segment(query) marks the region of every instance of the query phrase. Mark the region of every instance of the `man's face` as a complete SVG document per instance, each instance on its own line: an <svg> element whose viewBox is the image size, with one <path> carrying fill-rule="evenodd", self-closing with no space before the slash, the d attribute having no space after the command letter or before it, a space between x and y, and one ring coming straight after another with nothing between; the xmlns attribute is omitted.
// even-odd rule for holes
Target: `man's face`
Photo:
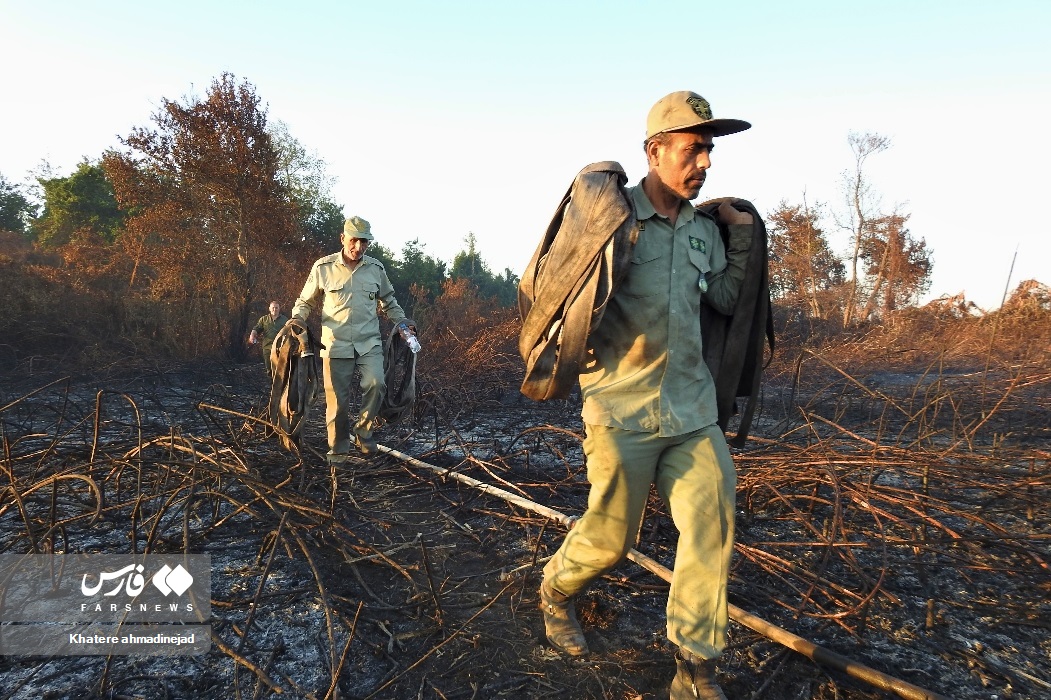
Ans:
<svg viewBox="0 0 1051 700"><path fill-rule="evenodd" d="M349 260L355 262L360 262L370 242L366 239L354 238L341 233L341 241L343 245L343 254Z"/></svg>
<svg viewBox="0 0 1051 700"><path fill-rule="evenodd" d="M272 302L269 307L270 315L275 318L280 314L280 306L277 302Z"/></svg>
<svg viewBox="0 0 1051 700"><path fill-rule="evenodd" d="M692 200L697 197L706 177L706 171L711 167L710 152L714 149L711 131L697 132L669 132L665 143L651 145L647 153L649 159L651 172L656 174L666 188L685 200Z"/></svg>

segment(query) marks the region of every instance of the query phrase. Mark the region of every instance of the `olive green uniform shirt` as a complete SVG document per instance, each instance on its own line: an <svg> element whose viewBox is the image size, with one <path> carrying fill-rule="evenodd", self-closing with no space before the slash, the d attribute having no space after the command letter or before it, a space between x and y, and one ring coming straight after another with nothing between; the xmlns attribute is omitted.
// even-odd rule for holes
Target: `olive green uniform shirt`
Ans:
<svg viewBox="0 0 1051 700"><path fill-rule="evenodd" d="M268 313L260 317L253 330L256 332L260 343L264 351L268 352L272 346L277 335L284 326L290 320L284 315L280 313L276 319Z"/></svg>
<svg viewBox="0 0 1051 700"><path fill-rule="evenodd" d="M732 313L743 276L743 259L750 245L751 225L730 226L731 265L715 221L684 201L674 222L658 215L639 184L627 189L634 202L641 228L628 273L610 302L602 320L589 339L589 360L580 374L583 422L674 437L715 424L718 417L714 382L703 359L700 323L701 299L723 313Z"/></svg>
<svg viewBox="0 0 1051 700"><path fill-rule="evenodd" d="M322 357L353 358L357 355L363 355L382 344L377 311L381 309L396 324L407 317L395 298L394 291L382 263L372 257L364 256L356 269L352 270L343 262L342 251L315 261L292 313L292 317L305 322L311 311L317 308L319 298L322 327Z"/></svg>

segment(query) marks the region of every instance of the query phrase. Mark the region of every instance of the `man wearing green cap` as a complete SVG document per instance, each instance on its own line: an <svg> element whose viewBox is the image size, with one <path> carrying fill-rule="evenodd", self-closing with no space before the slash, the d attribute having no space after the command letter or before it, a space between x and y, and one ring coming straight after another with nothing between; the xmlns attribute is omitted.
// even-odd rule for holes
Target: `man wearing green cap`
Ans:
<svg viewBox="0 0 1051 700"><path fill-rule="evenodd" d="M540 596L547 637L556 648L574 657L588 653L587 641L576 618L573 597L624 559L639 532L651 483L656 485L680 534L667 607L667 636L678 648L670 698L726 699L715 680L714 665L725 644L728 619L727 584L733 541L736 478L733 462L718 421L714 382L703 358L699 310L702 300L724 313L733 313L752 237L752 216L723 203L717 217L729 227L729 246L724 246L715 220L692 207L710 169L713 138L749 129L747 121L713 118L708 102L696 93L681 90L663 98L650 110L644 147L649 171L639 184L628 189L640 228L630 267L588 342L592 360L579 374L586 434L584 444L590 489L588 507L544 569Z"/></svg>
<svg viewBox="0 0 1051 700"><path fill-rule="evenodd" d="M353 428L353 440L358 449L366 455L376 452L377 446L372 433L385 390L382 344L378 316L379 309L395 324L407 318L395 297L393 288L382 263L364 254L373 236L369 222L357 216L347 219L341 236L342 250L315 262L292 312L292 321L305 324L309 314L320 306L322 329L321 339L326 403L326 416L330 463L345 462L351 443L351 380L356 369L360 372L362 396L359 417Z"/></svg>

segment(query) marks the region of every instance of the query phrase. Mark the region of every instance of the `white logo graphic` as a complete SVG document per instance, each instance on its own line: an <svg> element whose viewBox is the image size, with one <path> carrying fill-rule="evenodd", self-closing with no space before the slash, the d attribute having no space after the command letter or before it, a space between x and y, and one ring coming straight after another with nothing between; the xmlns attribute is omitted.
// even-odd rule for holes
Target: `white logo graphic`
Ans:
<svg viewBox="0 0 1051 700"><path fill-rule="evenodd" d="M103 593L104 596L113 596L118 594L123 587L129 597L137 597L145 588L145 580L142 574L144 566L132 564L113 572L100 572L97 585L88 586L88 573L82 576L81 593L86 596L93 596L99 593L108 582L118 581L113 588ZM181 565L177 565L175 569L165 565L152 576L152 584L166 597L173 592L180 597L192 584L194 580L191 574Z"/></svg>
<svg viewBox="0 0 1051 700"><path fill-rule="evenodd" d="M166 596L173 592L180 597L192 584L194 579L188 571L179 564L173 571L169 566L165 565L153 576L152 581L155 587L159 590Z"/></svg>
<svg viewBox="0 0 1051 700"><path fill-rule="evenodd" d="M82 578L81 592L86 596L92 596L98 593L107 581L119 580L118 584L111 590L102 595L107 596L114 596L119 592L123 584L129 596L135 597L144 589L145 581L141 574L144 566L131 564L115 572L100 572L98 584L92 588L87 585L87 573Z"/></svg>

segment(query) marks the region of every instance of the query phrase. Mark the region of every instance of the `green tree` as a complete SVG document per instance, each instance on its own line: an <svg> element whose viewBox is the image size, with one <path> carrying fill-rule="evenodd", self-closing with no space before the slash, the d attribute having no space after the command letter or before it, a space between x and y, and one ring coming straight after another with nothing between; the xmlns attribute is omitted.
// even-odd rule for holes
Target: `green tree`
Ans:
<svg viewBox="0 0 1051 700"><path fill-rule="evenodd" d="M486 275L492 276L487 266L476 249L476 236L470 231L465 239L467 249L461 251L454 257L450 274L451 279L467 279L473 282L482 279Z"/></svg>
<svg viewBox="0 0 1051 700"><path fill-rule="evenodd" d="M19 185L10 182L0 173L0 231L8 231L22 234L26 233L29 223L36 214L38 208L23 192Z"/></svg>
<svg viewBox="0 0 1051 700"><path fill-rule="evenodd" d="M450 279L454 280L467 279L475 288L481 297L494 300L502 306L514 306L517 302L517 293L518 277L508 267L501 276L494 275L477 250L474 233L469 233L466 239L467 249L458 253L454 258L450 272Z"/></svg>
<svg viewBox="0 0 1051 700"><path fill-rule="evenodd" d="M44 196L44 205L40 217L34 220L30 226L31 233L40 244L48 249L68 244L78 233L87 232L95 234L108 243L115 241L123 231L126 214L119 206L113 188L102 165L84 160L78 166L75 172L67 177L43 177L38 180Z"/></svg>
<svg viewBox="0 0 1051 700"><path fill-rule="evenodd" d="M302 241L309 246L313 246L316 252L330 249L334 244L338 244L346 218L343 207L327 199L321 199L306 203L302 201L295 202L298 219L298 224L303 233Z"/></svg>
<svg viewBox="0 0 1051 700"><path fill-rule="evenodd" d="M448 276L446 263L425 253L424 246L417 238L406 243L403 248L399 274L399 280L395 287L398 298L410 316L417 300L432 302L440 296Z"/></svg>
<svg viewBox="0 0 1051 700"><path fill-rule="evenodd" d="M492 298L495 298L501 307L513 307L517 306L518 300L518 288L520 280L519 276L513 272L510 268L506 268L501 276L495 276L493 280L494 284Z"/></svg>
<svg viewBox="0 0 1051 700"><path fill-rule="evenodd" d="M390 249L378 242L373 241L369 243L366 253L369 256L376 259L383 264L393 285L394 281L398 276L400 265L394 254Z"/></svg>
<svg viewBox="0 0 1051 700"><path fill-rule="evenodd" d="M283 184L297 215L297 222L303 235L302 241L318 250L327 250L339 238L345 218L343 207L331 201L331 188L336 180L327 174L327 164L316 153L308 151L306 147L289 132L287 124L278 119L268 126L278 160L278 176Z"/></svg>

